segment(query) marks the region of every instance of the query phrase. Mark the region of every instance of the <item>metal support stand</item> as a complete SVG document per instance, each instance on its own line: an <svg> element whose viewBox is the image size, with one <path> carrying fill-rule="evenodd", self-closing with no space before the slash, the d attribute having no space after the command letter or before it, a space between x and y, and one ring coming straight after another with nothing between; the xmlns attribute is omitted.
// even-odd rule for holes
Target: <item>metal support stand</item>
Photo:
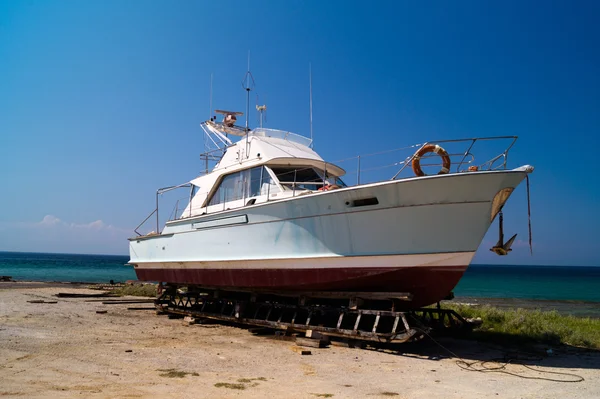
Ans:
<svg viewBox="0 0 600 399"><path fill-rule="evenodd" d="M426 308L409 311L394 311L390 300L390 310L360 308L365 301L355 297L350 300L347 306L338 307L316 302L314 298L300 297L297 304L290 303L289 298L280 302L273 300L262 300L256 294L244 295L216 291L194 290L183 291L174 286L169 286L155 302L158 311L173 315L185 316L208 319L296 332L314 331L326 336L387 343L401 343L422 338L424 333L428 333L435 329L444 329L463 330L469 327L469 323L453 311L439 308Z"/></svg>

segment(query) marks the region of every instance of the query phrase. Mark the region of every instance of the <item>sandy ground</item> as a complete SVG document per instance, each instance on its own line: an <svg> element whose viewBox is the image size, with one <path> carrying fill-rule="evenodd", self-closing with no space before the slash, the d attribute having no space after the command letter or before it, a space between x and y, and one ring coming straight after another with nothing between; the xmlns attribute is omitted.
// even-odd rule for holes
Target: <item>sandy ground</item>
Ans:
<svg viewBox="0 0 600 399"><path fill-rule="evenodd" d="M104 305L100 302L88 302L84 299L64 299L53 296L59 292L88 292L69 286L60 287L5 285L0 284L0 396L36 398L127 398L131 397L226 398L246 397L309 398L327 397L340 398L386 397L409 398L600 398L600 353L559 349L551 356L529 360L530 369L518 364L509 364L505 370L518 376L494 372L474 372L461 369L453 358L431 341L402 346L394 350L331 347L319 349L309 348L311 355L301 355L294 343L257 335L246 329L219 325L188 325L181 320L156 315L154 311L132 311L126 307L147 305ZM465 340L444 339L439 342L469 362L478 362L473 367L482 368L481 362L506 355L507 348L498 348ZM552 373L575 373L585 378L583 382L555 382L517 377L542 377L568 381L576 378ZM181 377L169 377L164 369L192 373ZM33 304L28 300L58 301L54 304ZM107 310L106 314L97 314L97 310ZM487 363L490 368L499 364Z"/></svg>

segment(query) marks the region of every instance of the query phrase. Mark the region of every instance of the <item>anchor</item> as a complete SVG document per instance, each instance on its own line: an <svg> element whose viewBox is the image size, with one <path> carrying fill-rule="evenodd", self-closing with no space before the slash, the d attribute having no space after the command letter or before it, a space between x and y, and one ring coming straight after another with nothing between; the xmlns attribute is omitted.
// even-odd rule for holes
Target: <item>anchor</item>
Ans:
<svg viewBox="0 0 600 399"><path fill-rule="evenodd" d="M499 240L496 245L491 248L490 250L498 255L503 256L508 254L508 252L512 251L511 247L514 242L516 238L517 234L513 235L506 243L503 243L504 239L503 228L503 215L500 210L499 217Z"/></svg>

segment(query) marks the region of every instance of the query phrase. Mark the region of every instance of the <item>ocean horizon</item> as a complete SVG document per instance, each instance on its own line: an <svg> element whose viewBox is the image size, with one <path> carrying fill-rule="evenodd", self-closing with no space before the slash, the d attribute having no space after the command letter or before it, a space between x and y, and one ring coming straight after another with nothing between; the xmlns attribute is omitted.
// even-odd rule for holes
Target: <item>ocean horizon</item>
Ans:
<svg viewBox="0 0 600 399"><path fill-rule="evenodd" d="M97 256L120 257L125 257L129 258L129 254L113 254L91 253L79 253L57 252L44 252L22 251L18 251L0 250L0 254L20 254L43 255L64 255L87 256ZM592 268L596 267L600 268L600 264L596 265L577 265L573 264L567 265L532 265L510 264L498 264L476 263L471 263L470 267L471 266L487 266L510 267L587 267Z"/></svg>

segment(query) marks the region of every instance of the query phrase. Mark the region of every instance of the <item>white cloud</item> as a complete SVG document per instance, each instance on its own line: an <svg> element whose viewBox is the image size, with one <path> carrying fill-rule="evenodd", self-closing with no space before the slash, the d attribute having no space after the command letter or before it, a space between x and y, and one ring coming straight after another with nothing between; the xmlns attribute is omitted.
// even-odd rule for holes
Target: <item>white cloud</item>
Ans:
<svg viewBox="0 0 600 399"><path fill-rule="evenodd" d="M102 220L97 220L95 221L90 223L86 226L87 228L100 229L107 227Z"/></svg>
<svg viewBox="0 0 600 399"><path fill-rule="evenodd" d="M94 229L98 230L106 228L112 228L112 226L111 225L107 225L101 220L97 220L89 223L79 224L72 223L71 222L70 227L75 228Z"/></svg>

